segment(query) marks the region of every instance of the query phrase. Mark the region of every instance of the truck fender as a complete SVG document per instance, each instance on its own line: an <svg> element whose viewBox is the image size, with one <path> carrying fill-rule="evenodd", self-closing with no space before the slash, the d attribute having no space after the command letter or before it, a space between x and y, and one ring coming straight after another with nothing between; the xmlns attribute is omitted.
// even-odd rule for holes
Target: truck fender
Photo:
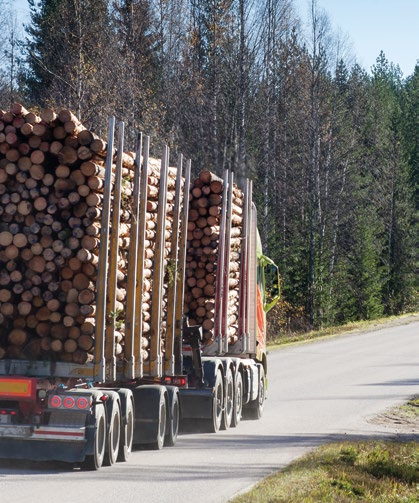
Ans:
<svg viewBox="0 0 419 503"><path fill-rule="evenodd" d="M218 370L221 369L224 378L225 373L224 370L223 361L219 358L203 357L203 371L204 375L205 387L210 388L214 386Z"/></svg>
<svg viewBox="0 0 419 503"><path fill-rule="evenodd" d="M172 406L175 395L179 395L179 387L175 386L166 385L167 394L168 412L168 419L172 419Z"/></svg>
<svg viewBox="0 0 419 503"><path fill-rule="evenodd" d="M258 396L259 384L260 373L262 368L263 368L261 364L258 364L250 366L251 375L252 387L251 385L250 401L252 401L256 400Z"/></svg>
<svg viewBox="0 0 419 503"><path fill-rule="evenodd" d="M236 382L237 376L239 373L242 374L242 379L244 379L243 374L243 370L240 358L236 358L232 357L233 358L226 358L225 363L226 361L226 365L224 365L224 371L226 371L226 368L230 368L233 374L234 381Z"/></svg>
<svg viewBox="0 0 419 503"><path fill-rule="evenodd" d="M107 420L109 424L109 414L112 407L112 402L117 402L120 408L121 403L119 393L115 390L103 390L103 394L107 396L108 397L106 401L105 401L107 413Z"/></svg>
<svg viewBox="0 0 419 503"><path fill-rule="evenodd" d="M93 404L90 413L87 417L86 422L86 440L85 455L92 455L94 452L94 448L96 421L96 417L95 413L96 407L104 407L104 402L100 399L103 397L103 393L99 390L90 390L91 395Z"/></svg>
<svg viewBox="0 0 419 503"><path fill-rule="evenodd" d="M121 388L117 390L117 392L119 396L121 408L121 418L122 426L125 426L127 422L126 412L127 408L127 404L130 399L133 403L133 394L131 390L127 388Z"/></svg>
<svg viewBox="0 0 419 503"><path fill-rule="evenodd" d="M104 464L109 466L114 464L117 460L121 438L121 425L122 421L121 416L121 399L116 389L101 389L107 398L105 402L106 418L107 431L106 432L106 443Z"/></svg>
<svg viewBox="0 0 419 503"><path fill-rule="evenodd" d="M257 365L253 362L248 362L240 367L242 373L243 383L243 404L247 404L256 398L257 394L259 377L259 373Z"/></svg>
<svg viewBox="0 0 419 503"><path fill-rule="evenodd" d="M230 357L222 358L223 372L224 403L223 408L223 416L222 420L221 429L227 430L232 425L236 399L235 394L235 366L232 359Z"/></svg>
<svg viewBox="0 0 419 503"><path fill-rule="evenodd" d="M166 385L167 395L167 407L166 427L165 446L174 446L176 442L179 430L181 418L182 411L180 398L179 393L179 388L175 386Z"/></svg>
<svg viewBox="0 0 419 503"><path fill-rule="evenodd" d="M223 374L225 377L229 368L232 370L234 376L234 372L233 370L234 366L233 365L233 361L231 358L227 357L228 358L223 358L222 357L221 362L223 369Z"/></svg>
<svg viewBox="0 0 419 503"><path fill-rule="evenodd" d="M119 396L120 406L120 443L117 461L127 461L131 453L132 448L134 421L134 398L131 389L125 388L120 388L116 390Z"/></svg>

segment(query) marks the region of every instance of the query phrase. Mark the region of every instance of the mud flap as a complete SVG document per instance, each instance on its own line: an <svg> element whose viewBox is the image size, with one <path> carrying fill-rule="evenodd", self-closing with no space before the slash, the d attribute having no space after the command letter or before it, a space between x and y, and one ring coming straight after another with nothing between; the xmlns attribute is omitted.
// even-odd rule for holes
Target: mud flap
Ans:
<svg viewBox="0 0 419 503"><path fill-rule="evenodd" d="M157 385L145 385L137 387L133 390L135 418L134 427L134 436L133 441L134 445L149 444L153 444L158 436L160 423L159 412L159 407L161 396L165 391L165 387Z"/></svg>
<svg viewBox="0 0 419 503"><path fill-rule="evenodd" d="M214 394L212 389L204 388L206 389L179 389L179 393L182 419L211 419L213 412L213 398Z"/></svg>

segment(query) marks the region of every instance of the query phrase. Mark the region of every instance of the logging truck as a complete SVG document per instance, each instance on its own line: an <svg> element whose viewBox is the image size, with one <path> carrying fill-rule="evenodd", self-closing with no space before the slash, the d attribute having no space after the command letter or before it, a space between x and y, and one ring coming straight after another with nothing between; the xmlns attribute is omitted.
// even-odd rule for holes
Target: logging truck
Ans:
<svg viewBox="0 0 419 503"><path fill-rule="evenodd" d="M195 180L191 180L191 163L178 156L176 168L169 165L169 148L165 145L160 159L150 157L150 138L139 134L135 153L124 153L124 124L111 117L107 142L85 128L70 111L41 110L39 117L18 104L0 115L0 459L62 460L92 471L119 461L126 461L134 448L145 447L155 449L175 445L179 431L192 423L208 433L237 426L241 419L261 418L267 389L266 314L279 295L277 266L262 254L251 182L247 180L240 190L229 170L220 177L203 170ZM266 271L275 278L276 290L266 298Z"/></svg>

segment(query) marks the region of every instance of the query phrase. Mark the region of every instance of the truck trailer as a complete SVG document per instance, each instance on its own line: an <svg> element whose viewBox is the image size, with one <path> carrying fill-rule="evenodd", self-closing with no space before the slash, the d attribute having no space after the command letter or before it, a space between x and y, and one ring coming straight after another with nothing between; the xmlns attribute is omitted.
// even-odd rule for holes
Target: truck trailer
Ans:
<svg viewBox="0 0 419 503"><path fill-rule="evenodd" d="M69 462L91 471L127 459L135 446L156 449L175 445L180 428L198 424L201 431L213 432L237 426L241 419L258 419L262 415L267 387L266 312L276 303L280 287L267 301L264 269L268 267L278 279L276 264L263 255L257 228L257 210L252 200L252 184L248 179L239 190L232 171L226 170L220 178L207 170L191 180L191 163L178 156L176 168L169 166L169 148L164 144L160 160L150 157L150 138L138 133L135 153L124 153L124 123L110 119L107 143L88 130L68 111L55 112L44 109L39 117L15 103L10 112L1 113L0 154L0 458Z"/></svg>

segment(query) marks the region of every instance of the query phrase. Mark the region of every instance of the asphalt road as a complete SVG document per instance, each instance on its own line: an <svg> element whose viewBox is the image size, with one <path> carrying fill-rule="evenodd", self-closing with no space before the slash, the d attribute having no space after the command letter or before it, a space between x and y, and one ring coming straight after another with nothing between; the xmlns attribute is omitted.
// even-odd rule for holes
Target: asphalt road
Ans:
<svg viewBox="0 0 419 503"><path fill-rule="evenodd" d="M393 434L387 428L368 421L387 408L401 403L414 394L419 394L419 320L408 324L378 329L365 333L353 334L307 344L288 347L271 352L269 356L269 391L263 418L259 421L242 421L237 428L213 434L185 434L180 436L175 447L156 451L134 451L128 462L104 468L97 472L83 472L55 463L0 462L0 503L44 503L49 501L103 503L127 503L143 501L149 503L186 503L198 501L202 503L223 503L267 475L285 466L292 460L325 442L342 439L381 437Z"/></svg>

